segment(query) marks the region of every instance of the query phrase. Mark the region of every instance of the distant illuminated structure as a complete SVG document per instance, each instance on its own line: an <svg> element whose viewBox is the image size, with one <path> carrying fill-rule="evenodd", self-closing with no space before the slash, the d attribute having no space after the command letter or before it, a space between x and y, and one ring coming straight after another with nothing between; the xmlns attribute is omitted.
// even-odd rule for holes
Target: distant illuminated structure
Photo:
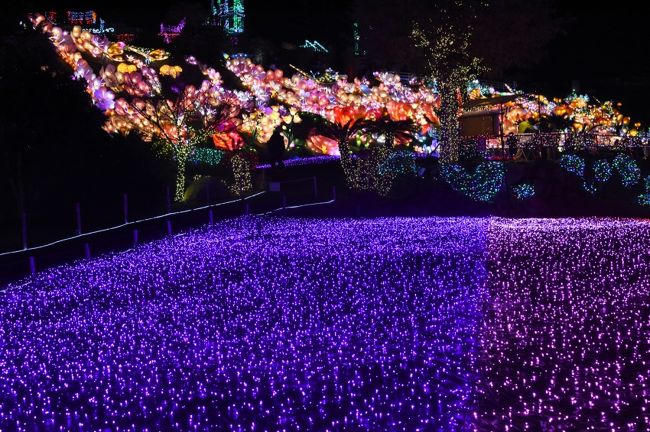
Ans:
<svg viewBox="0 0 650 432"><path fill-rule="evenodd" d="M354 55L358 56L361 55L360 43L360 39L359 24L356 22L354 22L353 27L354 50Z"/></svg>
<svg viewBox="0 0 650 432"><path fill-rule="evenodd" d="M243 33L244 29L244 24L245 12L243 0L211 0L211 10L213 22L221 26L227 34L236 35Z"/></svg>
<svg viewBox="0 0 650 432"><path fill-rule="evenodd" d="M72 25L95 25L97 22L97 15L95 11L91 10L87 11L67 11L68 23Z"/></svg>
<svg viewBox="0 0 650 432"><path fill-rule="evenodd" d="M312 50L318 52L327 53L329 52L326 47L316 40L313 41L309 40L305 40L305 41L301 46L300 44L300 48L304 48Z"/></svg>
<svg viewBox="0 0 650 432"><path fill-rule="evenodd" d="M172 43L182 32L186 24L186 19L184 18L176 25L167 25L163 23L160 24L160 31L159 36L163 37L166 44Z"/></svg>

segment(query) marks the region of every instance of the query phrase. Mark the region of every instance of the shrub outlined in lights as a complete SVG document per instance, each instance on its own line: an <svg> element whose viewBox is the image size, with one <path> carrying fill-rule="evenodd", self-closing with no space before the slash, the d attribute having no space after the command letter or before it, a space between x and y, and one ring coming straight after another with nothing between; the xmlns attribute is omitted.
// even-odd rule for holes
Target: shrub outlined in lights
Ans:
<svg viewBox="0 0 650 432"><path fill-rule="evenodd" d="M610 163L605 159L594 161L593 166L594 178L594 182L599 184L603 184L607 182L611 179L612 175L612 167Z"/></svg>
<svg viewBox="0 0 650 432"><path fill-rule="evenodd" d="M493 201L496 196L503 188L505 177L505 168L503 162L493 161L480 163L473 173L469 174L465 168L457 164L440 164L440 172L442 176L452 189L475 201L488 203Z"/></svg>
<svg viewBox="0 0 650 432"><path fill-rule="evenodd" d="M384 162L379 165L378 170L378 175L391 175L395 177L404 176L415 176L417 173L417 166L415 162L415 156L412 152L404 150L397 150L392 153Z"/></svg>
<svg viewBox="0 0 650 432"><path fill-rule="evenodd" d="M581 178L584 177L586 165L584 160L582 157L572 154L562 155L559 162L560 166L566 171L575 175Z"/></svg>
<svg viewBox="0 0 650 432"><path fill-rule="evenodd" d="M513 192L516 198L521 201L527 200L535 196L535 189L533 185L529 183L522 183L513 187Z"/></svg>
<svg viewBox="0 0 650 432"><path fill-rule="evenodd" d="M626 154L618 154L613 160L612 164L620 176L622 184L625 188L629 188L639 183L641 179L641 172L637 162L633 158Z"/></svg>
<svg viewBox="0 0 650 432"><path fill-rule="evenodd" d="M638 196L638 203L641 205L646 206L650 206L650 175L644 179L645 193Z"/></svg>
<svg viewBox="0 0 650 432"><path fill-rule="evenodd" d="M586 165L584 158L573 154L563 155L560 159L560 165L564 170L577 176L583 180L582 186L584 190L592 195L596 194L600 187L611 179L615 170L619 174L622 186L628 189L639 183L641 179L641 171L637 162L627 154L618 154L613 160L611 164L604 159L594 161L593 166L593 179L590 180L585 177Z"/></svg>

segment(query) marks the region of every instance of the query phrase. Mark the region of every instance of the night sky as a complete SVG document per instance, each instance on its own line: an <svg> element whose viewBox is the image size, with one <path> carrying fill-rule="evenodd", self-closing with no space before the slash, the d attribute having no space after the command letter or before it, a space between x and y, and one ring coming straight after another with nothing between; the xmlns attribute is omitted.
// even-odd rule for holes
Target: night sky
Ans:
<svg viewBox="0 0 650 432"><path fill-rule="evenodd" d="M579 82L579 89L602 100L613 99L623 102L623 111L646 125L650 124L650 114L646 108L650 95L650 48L648 42L650 4L641 5L631 0L623 0L612 3L610 7L603 7L594 2L556 0L557 15L566 19L563 33L548 45L548 55L535 67L514 73L508 80L515 81L522 90L545 92L549 96L564 96L571 90L572 82ZM251 35L264 37L279 42L300 43L306 38L315 38L335 50L347 38L351 22L350 1L342 0L315 1L311 0L280 0L276 1L248 0L246 4L246 31ZM23 2L13 8L73 8L78 10L93 9L110 22L117 20L154 30L174 1L159 0L155 9L143 2L115 0L111 1L81 1ZM13 15L5 13L4 21ZM205 5L209 6L209 0L204 0Z"/></svg>

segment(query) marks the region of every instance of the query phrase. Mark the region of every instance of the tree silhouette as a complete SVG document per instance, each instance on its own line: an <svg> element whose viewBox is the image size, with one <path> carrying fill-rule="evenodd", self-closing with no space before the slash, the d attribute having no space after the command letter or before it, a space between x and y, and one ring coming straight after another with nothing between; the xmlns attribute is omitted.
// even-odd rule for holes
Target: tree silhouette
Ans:
<svg viewBox="0 0 650 432"><path fill-rule="evenodd" d="M354 0L353 13L355 21L359 23L361 48L367 53L366 60L371 69L385 69L419 74L425 72L426 66L419 51L410 41L413 22L418 22L422 25L440 25L448 13L456 11L460 20L470 24L473 30L470 40L469 52L472 56L483 58L492 78L502 79L511 68L526 68L535 65L545 54L544 48L562 29L565 22L557 17L552 0L532 0L524 2L516 0L490 0L486 2L472 2L472 9L455 9L452 0L404 0L397 2L390 0Z"/></svg>

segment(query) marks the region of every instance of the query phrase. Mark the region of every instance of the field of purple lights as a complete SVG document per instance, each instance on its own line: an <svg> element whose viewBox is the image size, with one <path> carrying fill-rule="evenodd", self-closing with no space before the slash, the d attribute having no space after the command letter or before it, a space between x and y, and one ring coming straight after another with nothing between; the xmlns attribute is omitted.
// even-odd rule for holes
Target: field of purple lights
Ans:
<svg viewBox="0 0 650 432"><path fill-rule="evenodd" d="M650 428L650 222L606 219L517 220L476 218L297 219L248 217L194 230L124 252L54 268L0 289L0 430L159 431L163 430L304 431L608 430L641 431Z"/></svg>

